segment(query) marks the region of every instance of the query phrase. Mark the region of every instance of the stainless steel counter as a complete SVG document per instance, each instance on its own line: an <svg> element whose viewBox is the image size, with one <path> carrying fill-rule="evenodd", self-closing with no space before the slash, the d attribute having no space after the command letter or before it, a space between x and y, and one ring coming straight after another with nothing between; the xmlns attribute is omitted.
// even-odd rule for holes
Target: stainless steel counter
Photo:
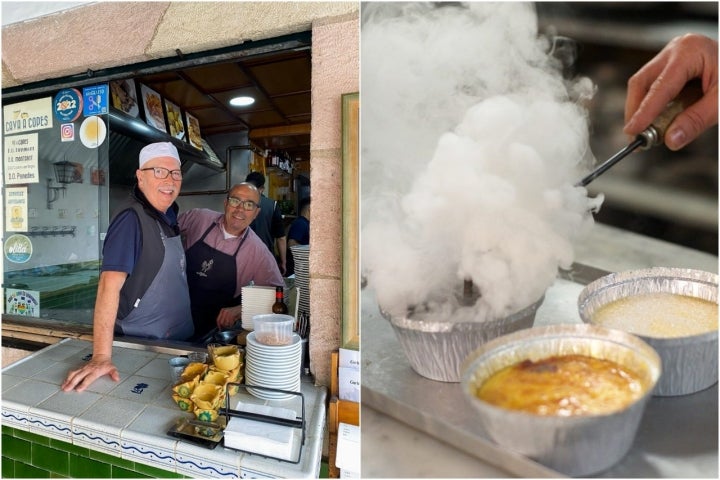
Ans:
<svg viewBox="0 0 720 480"><path fill-rule="evenodd" d="M524 457L500 449L487 438L470 408L462 397L458 384L430 381L412 371L400 348L389 323L380 316L371 290L362 290L362 330L363 334L362 399L363 432L362 477L389 476L406 477L426 475L448 477L466 476L481 477L517 476L534 477L556 477L561 475ZM632 450L619 464L601 475L607 477L689 477L718 478L718 389L716 385L707 390L683 397L653 398L649 403ZM594 234L577 252L578 268L573 272L567 272L549 289L544 303L538 312L535 325L580 322L576 304L578 294L585 284L604 272L660 266L693 268L717 272L717 257L619 230L599 225ZM407 462L401 452L413 451ZM450 458L437 452L452 451ZM372 421L371 429L365 419Z"/></svg>

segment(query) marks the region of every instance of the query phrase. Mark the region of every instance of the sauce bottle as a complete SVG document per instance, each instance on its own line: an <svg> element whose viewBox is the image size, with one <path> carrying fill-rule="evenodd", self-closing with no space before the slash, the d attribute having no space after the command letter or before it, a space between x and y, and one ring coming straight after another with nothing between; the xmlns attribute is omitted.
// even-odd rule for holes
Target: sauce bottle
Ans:
<svg viewBox="0 0 720 480"><path fill-rule="evenodd" d="M283 287L276 287L276 298L275 302L272 306L272 313L277 314L288 314L288 309L284 301Z"/></svg>

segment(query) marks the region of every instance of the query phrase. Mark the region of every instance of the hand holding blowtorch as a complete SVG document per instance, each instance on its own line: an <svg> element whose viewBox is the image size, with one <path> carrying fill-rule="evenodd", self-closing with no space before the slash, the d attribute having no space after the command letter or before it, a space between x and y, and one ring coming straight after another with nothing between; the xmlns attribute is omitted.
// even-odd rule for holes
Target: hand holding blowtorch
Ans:
<svg viewBox="0 0 720 480"><path fill-rule="evenodd" d="M601 164L575 185L578 186L586 186L596 178L631 153L637 149L646 150L654 146L663 144L667 130L677 116L699 100L703 93L701 85L696 81L692 81L687 84L676 98L666 105L665 109L654 120L651 125L638 134L631 143L607 160Z"/></svg>
<svg viewBox="0 0 720 480"><path fill-rule="evenodd" d="M637 148L645 149L664 143L670 150L678 150L692 141L705 130L717 124L718 120L718 44L716 40L697 34L687 34L673 39L657 55L629 79L625 110L625 132L635 136L635 140L582 179L576 186L585 186Z"/></svg>
<svg viewBox="0 0 720 480"><path fill-rule="evenodd" d="M629 79L625 108L625 132L632 136L639 134L664 108L666 104L676 97L689 80L697 79L703 89L697 102L680 115L672 124L664 137L664 142L669 149L678 150L692 141L705 130L717 124L718 118L718 41L701 35L687 34L673 39L651 60Z"/></svg>

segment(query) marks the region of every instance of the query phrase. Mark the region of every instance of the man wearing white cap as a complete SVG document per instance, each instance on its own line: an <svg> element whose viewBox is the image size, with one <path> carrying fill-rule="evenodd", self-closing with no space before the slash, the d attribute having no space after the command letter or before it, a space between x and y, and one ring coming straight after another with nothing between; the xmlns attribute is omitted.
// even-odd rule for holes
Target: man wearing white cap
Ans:
<svg viewBox="0 0 720 480"><path fill-rule="evenodd" d="M63 385L63 390L84 390L97 378L107 375L119 382L119 374L111 359L112 345L114 333L137 337L184 340L192 336L194 331L190 308L190 302L186 278L186 262L177 224L178 207L175 201L180 191L182 180L181 163L177 149L169 141L146 145L139 153L139 168L136 172L137 183L128 199L119 206L109 226L103 248L103 258L93 321L93 359L80 369L71 371Z"/></svg>

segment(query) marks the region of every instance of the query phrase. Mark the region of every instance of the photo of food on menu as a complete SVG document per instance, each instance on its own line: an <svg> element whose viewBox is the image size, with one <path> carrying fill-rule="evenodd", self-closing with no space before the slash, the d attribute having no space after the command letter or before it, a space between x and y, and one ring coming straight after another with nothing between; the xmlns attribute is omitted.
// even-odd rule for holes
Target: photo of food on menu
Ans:
<svg viewBox="0 0 720 480"><path fill-rule="evenodd" d="M159 94L145 85L141 85L141 91L143 102L146 123L147 123L157 129L167 133L163 111L162 100Z"/></svg>

